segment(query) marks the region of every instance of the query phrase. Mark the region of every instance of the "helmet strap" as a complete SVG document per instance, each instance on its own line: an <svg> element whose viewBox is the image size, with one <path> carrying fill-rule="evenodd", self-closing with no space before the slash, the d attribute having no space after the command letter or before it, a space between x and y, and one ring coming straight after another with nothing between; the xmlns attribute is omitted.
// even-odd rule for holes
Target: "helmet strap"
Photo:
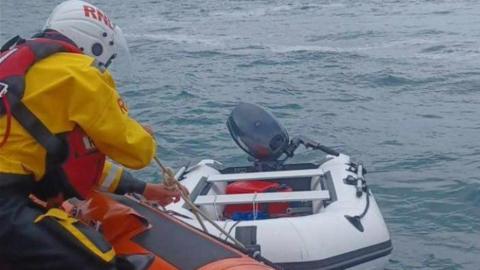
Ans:
<svg viewBox="0 0 480 270"><path fill-rule="evenodd" d="M107 61L104 65L104 68L107 69L111 64L113 60L116 56L116 54L113 54Z"/></svg>

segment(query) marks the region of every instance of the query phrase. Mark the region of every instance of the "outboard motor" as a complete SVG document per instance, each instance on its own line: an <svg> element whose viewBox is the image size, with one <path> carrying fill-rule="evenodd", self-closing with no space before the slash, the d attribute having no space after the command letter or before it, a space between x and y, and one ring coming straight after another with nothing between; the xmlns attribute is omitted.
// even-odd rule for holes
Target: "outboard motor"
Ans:
<svg viewBox="0 0 480 270"><path fill-rule="evenodd" d="M240 103L232 111L227 121L227 127L232 137L238 146L259 162L274 162L282 155L289 145L289 137L285 128L275 119L273 115L256 105L248 103Z"/></svg>

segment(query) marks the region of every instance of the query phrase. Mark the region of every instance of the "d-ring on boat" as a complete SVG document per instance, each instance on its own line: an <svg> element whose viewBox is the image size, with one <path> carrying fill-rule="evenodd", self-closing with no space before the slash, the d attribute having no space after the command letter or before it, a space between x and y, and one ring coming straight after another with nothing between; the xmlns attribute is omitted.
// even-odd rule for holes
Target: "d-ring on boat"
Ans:
<svg viewBox="0 0 480 270"><path fill-rule="evenodd" d="M392 244L388 230L378 206L365 180L366 171L362 164L352 162L349 156L337 152L304 137L297 137L290 139L286 131L271 114L253 104L241 103L232 112L227 122L228 129L236 143L254 159L253 165L240 167L225 167L215 160L203 160L194 166L181 168L175 175L189 191L193 202L227 232L241 242L254 254L260 254L283 269L383 269L392 251ZM317 162L311 163L290 164L286 162L300 145L325 152L327 156ZM179 219L198 228L202 226L184 202L181 201L166 208L176 214ZM204 225L210 234L219 237L225 237L221 232L206 222Z"/></svg>

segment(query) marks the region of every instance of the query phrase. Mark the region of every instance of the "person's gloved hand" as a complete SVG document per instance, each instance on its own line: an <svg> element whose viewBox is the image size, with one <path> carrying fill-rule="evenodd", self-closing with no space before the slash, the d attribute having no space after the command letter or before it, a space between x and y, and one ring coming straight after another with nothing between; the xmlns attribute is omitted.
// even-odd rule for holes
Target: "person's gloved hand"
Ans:
<svg viewBox="0 0 480 270"><path fill-rule="evenodd" d="M178 202L181 197L181 192L187 191L183 194L188 194L187 189L180 184L180 189L176 188L171 188L167 187L163 184L159 184L147 183L144 191L143 196L148 200L155 201L159 203L160 205L165 206L173 202Z"/></svg>

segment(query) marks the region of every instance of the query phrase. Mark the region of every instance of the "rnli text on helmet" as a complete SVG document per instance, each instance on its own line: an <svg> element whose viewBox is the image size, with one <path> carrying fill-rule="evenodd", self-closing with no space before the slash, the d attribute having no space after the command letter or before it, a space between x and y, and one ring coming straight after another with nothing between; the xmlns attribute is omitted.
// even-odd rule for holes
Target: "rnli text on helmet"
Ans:
<svg viewBox="0 0 480 270"><path fill-rule="evenodd" d="M85 16L91 18L95 19L99 21L103 21L103 23L113 30L114 29L112 24L109 18L99 10L91 6L85 5L84 6L84 12Z"/></svg>

